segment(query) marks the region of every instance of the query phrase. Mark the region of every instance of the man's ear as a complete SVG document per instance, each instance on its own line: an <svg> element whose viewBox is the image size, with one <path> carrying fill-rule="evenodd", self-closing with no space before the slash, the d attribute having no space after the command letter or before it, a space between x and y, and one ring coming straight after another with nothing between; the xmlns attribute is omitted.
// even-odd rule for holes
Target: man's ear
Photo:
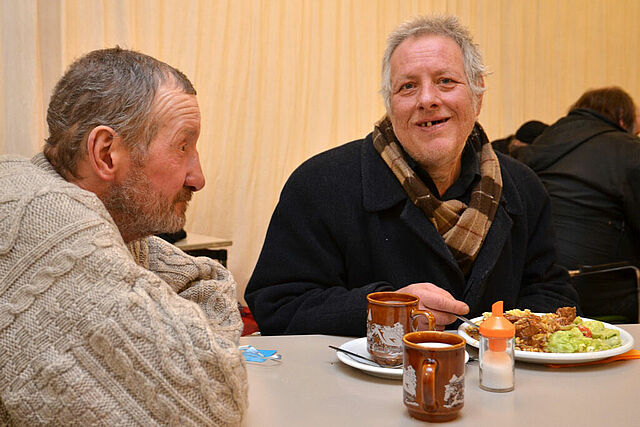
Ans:
<svg viewBox="0 0 640 427"><path fill-rule="evenodd" d="M624 121L622 117L620 117L618 123L620 127L624 129L629 133L633 134L637 134L636 129L637 118L634 122L631 127L632 128L628 128Z"/></svg>
<svg viewBox="0 0 640 427"><path fill-rule="evenodd" d="M87 141L87 146L89 166L96 176L104 181L112 181L115 177L118 168L122 159L122 155L121 151L124 147L122 146L121 139L111 127L102 125L96 127L89 133Z"/></svg>

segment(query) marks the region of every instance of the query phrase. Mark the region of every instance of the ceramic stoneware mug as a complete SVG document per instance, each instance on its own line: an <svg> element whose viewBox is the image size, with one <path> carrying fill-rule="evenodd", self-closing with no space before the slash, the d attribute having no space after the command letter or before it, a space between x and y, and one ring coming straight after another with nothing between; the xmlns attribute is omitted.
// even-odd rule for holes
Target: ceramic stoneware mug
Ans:
<svg viewBox="0 0 640 427"><path fill-rule="evenodd" d="M382 366L390 366L402 363L402 338L406 333L417 329L419 316L424 316L427 320L429 330L435 330L435 317L427 310L418 310L419 298L410 294L394 292L378 292L367 295L368 304L367 317L367 348L373 359Z"/></svg>
<svg viewBox="0 0 640 427"><path fill-rule="evenodd" d="M403 338L404 359L403 364L403 401L411 416L422 420L439 422L446 421L456 418L464 405L465 342L463 338L455 334L443 332L426 331L408 333Z"/></svg>

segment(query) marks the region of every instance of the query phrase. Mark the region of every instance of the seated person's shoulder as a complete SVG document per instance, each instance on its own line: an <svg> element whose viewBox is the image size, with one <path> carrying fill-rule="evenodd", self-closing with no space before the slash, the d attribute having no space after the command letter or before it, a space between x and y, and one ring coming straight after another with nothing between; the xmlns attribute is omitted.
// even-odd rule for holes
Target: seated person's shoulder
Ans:
<svg viewBox="0 0 640 427"><path fill-rule="evenodd" d="M32 238L34 242L42 242L50 236L65 233L68 237L76 235L97 226L104 226L116 237L117 230L104 206L96 195L64 180L54 172L43 168L26 159L10 158L3 157L0 162L0 227L11 231L17 238L24 239Z"/></svg>
<svg viewBox="0 0 640 427"><path fill-rule="evenodd" d="M352 182L360 180L361 174L361 162L360 164L362 146L365 140L356 140L320 153L313 156L304 162L294 170L287 182L285 188L289 190L313 190L314 192L323 191L334 191L338 185L341 189L346 182Z"/></svg>
<svg viewBox="0 0 640 427"><path fill-rule="evenodd" d="M4 194L27 195L33 193L43 194L49 192L64 193L85 192L77 186L64 180L61 176L57 174L43 156L37 156L30 160L19 156L11 155L0 156L0 191Z"/></svg>
<svg viewBox="0 0 640 427"><path fill-rule="evenodd" d="M503 175L507 174L511 179L524 182L532 180L539 181L535 172L521 161L517 160L510 156L502 153L496 152L496 154L499 160L501 169Z"/></svg>
<svg viewBox="0 0 640 427"><path fill-rule="evenodd" d="M618 140L620 145L621 154L631 161L636 165L640 165L640 139L638 136L628 133L624 132L620 132L618 136Z"/></svg>
<svg viewBox="0 0 640 427"><path fill-rule="evenodd" d="M522 200L534 203L548 197L543 184L535 172L523 163L507 155L500 153L496 153L500 163L503 182L503 192L507 192L513 194L513 192L517 193L517 197Z"/></svg>
<svg viewBox="0 0 640 427"><path fill-rule="evenodd" d="M37 173L38 168L27 159L23 157L9 154L9 155L0 155L0 181L2 184L0 190L3 194L12 189L10 187L18 178Z"/></svg>

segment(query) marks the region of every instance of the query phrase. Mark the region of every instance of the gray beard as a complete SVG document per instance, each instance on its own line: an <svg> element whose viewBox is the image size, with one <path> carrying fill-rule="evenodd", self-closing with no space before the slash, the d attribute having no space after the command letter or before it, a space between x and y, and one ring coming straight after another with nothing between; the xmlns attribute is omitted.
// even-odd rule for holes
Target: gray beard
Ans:
<svg viewBox="0 0 640 427"><path fill-rule="evenodd" d="M102 201L118 227L122 235L135 236L136 239L151 235L162 233L173 233L183 229L186 220L184 212L180 213L175 213L175 205L179 202L191 200L192 192L184 188L173 200L169 200L158 192L153 189L147 177L134 164L129 175L122 184L113 184Z"/></svg>

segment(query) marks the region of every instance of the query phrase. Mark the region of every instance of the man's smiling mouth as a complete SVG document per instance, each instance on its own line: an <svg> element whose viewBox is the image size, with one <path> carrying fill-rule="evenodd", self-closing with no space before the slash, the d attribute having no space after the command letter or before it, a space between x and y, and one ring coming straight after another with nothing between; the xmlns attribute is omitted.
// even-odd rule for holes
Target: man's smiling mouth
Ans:
<svg viewBox="0 0 640 427"><path fill-rule="evenodd" d="M443 123L449 120L449 118L445 118L443 119L425 122L419 124L420 127L430 127L437 124L442 123Z"/></svg>

